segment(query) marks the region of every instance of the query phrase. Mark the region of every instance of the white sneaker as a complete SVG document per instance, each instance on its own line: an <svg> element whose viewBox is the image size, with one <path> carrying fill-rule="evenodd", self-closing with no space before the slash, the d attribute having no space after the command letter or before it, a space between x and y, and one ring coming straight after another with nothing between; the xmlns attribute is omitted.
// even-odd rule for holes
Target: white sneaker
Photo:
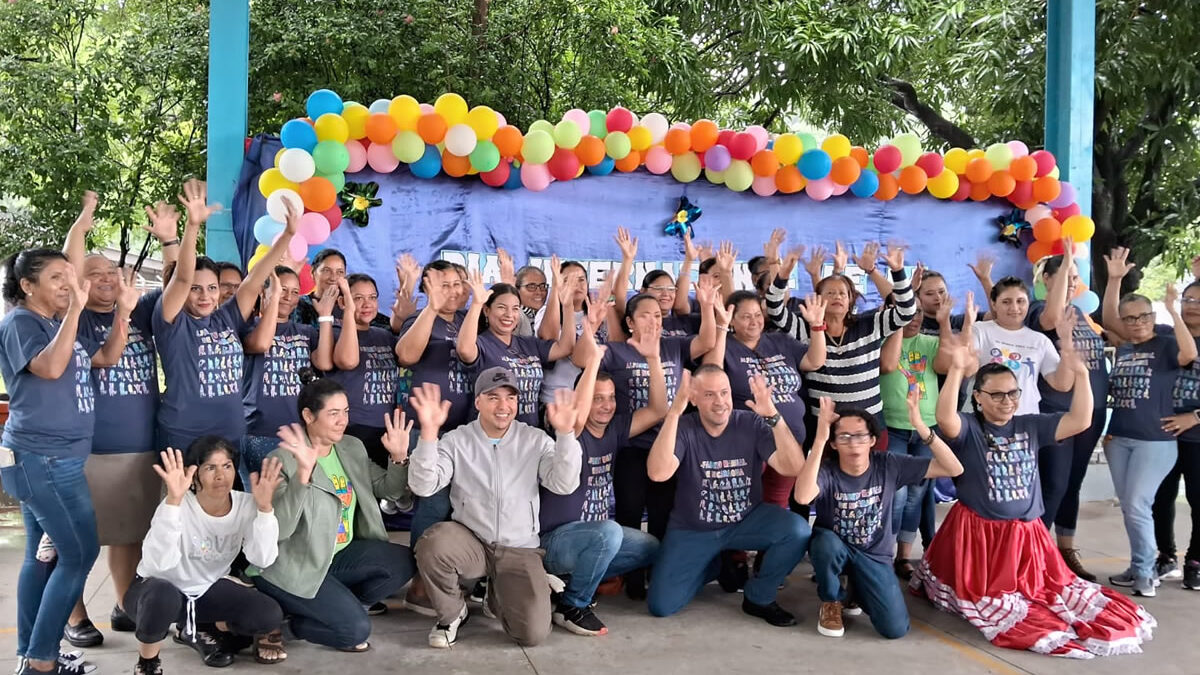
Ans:
<svg viewBox="0 0 1200 675"><path fill-rule="evenodd" d="M466 603L464 603L461 611L457 618L449 624L436 624L430 632L428 640L430 646L434 648L444 649L449 648L456 643L459 628L468 620L469 615Z"/></svg>
<svg viewBox="0 0 1200 675"><path fill-rule="evenodd" d="M39 544L35 556L37 560L43 563L50 563L55 561L57 557L57 552L55 547L48 535L44 533L39 541Z"/></svg>

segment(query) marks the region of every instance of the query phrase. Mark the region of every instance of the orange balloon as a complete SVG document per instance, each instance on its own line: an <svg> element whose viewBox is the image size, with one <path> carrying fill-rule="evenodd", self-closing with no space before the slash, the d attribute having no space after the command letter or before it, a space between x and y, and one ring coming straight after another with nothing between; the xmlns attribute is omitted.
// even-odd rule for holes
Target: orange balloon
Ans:
<svg viewBox="0 0 1200 675"><path fill-rule="evenodd" d="M447 129L447 124L440 114L434 112L422 114L419 118L417 124L417 132L426 143L431 144L441 143L445 137Z"/></svg>
<svg viewBox="0 0 1200 675"><path fill-rule="evenodd" d="M869 163L869 155L865 148L858 146L852 146L849 156L853 158L859 164L860 168L866 168Z"/></svg>
<svg viewBox="0 0 1200 675"><path fill-rule="evenodd" d="M602 162L606 154L606 150L604 141L594 136L587 135L582 137L574 149L575 154L583 166L594 166Z"/></svg>
<svg viewBox="0 0 1200 675"><path fill-rule="evenodd" d="M1037 169L1037 162L1031 157L1025 156L1012 160L1008 168L1009 173L1018 181L1028 181L1034 179Z"/></svg>
<svg viewBox="0 0 1200 675"><path fill-rule="evenodd" d="M969 180L974 184L979 184L986 183L993 173L993 169L990 161L983 157L979 157L969 161L966 166L966 174Z"/></svg>
<svg viewBox="0 0 1200 675"><path fill-rule="evenodd" d="M1041 259L1052 254L1052 243L1043 241L1034 241L1029 246L1026 252L1028 260L1032 263L1035 263Z"/></svg>
<svg viewBox="0 0 1200 675"><path fill-rule="evenodd" d="M874 194L875 198L882 201L889 201L895 198L899 192L899 184L895 176L889 173L880 173L878 176L879 182L879 186Z"/></svg>
<svg viewBox="0 0 1200 675"><path fill-rule="evenodd" d="M854 157L850 156L844 156L833 161L831 170L829 175L834 182L841 185L851 185L859 178L862 168Z"/></svg>
<svg viewBox="0 0 1200 675"><path fill-rule="evenodd" d="M311 211L326 211L335 205L337 197L337 192L332 182L323 177L317 176L298 184L298 193L302 200L304 206Z"/></svg>
<svg viewBox="0 0 1200 675"><path fill-rule="evenodd" d="M496 146L502 157L516 157L521 151L523 144L523 137L518 127L507 125L498 129L491 139Z"/></svg>
<svg viewBox="0 0 1200 675"><path fill-rule="evenodd" d="M641 165L642 157L642 153L635 150L631 150L628 155L621 159L614 162L614 166L618 171L627 173L635 170Z"/></svg>
<svg viewBox="0 0 1200 675"><path fill-rule="evenodd" d="M1047 203L1052 201L1058 197L1061 192L1061 186L1058 179L1048 176L1044 176L1036 179L1033 183L1033 199L1039 202Z"/></svg>
<svg viewBox="0 0 1200 675"><path fill-rule="evenodd" d="M442 157L442 168L445 173L452 177L462 177L468 174L471 168L469 157L460 157L448 152L443 152Z"/></svg>
<svg viewBox="0 0 1200 675"><path fill-rule="evenodd" d="M1058 220L1052 217L1048 217L1040 220L1035 223L1032 228L1035 241L1052 243L1062 238L1062 227Z"/></svg>
<svg viewBox="0 0 1200 675"><path fill-rule="evenodd" d="M971 187L971 191L969 196L972 201L980 202L988 200L992 196L989 188L987 182L981 183L972 183Z"/></svg>
<svg viewBox="0 0 1200 675"><path fill-rule="evenodd" d="M1016 186L1016 182L1012 176L1008 171L1002 170L993 173L988 179L986 184L993 195L999 197L1005 197L1012 193Z"/></svg>
<svg viewBox="0 0 1200 675"><path fill-rule="evenodd" d="M805 180L796 165L788 165L780 168L775 175L775 181L777 189L781 192L787 194L792 194L798 192L804 188Z"/></svg>
<svg viewBox="0 0 1200 675"><path fill-rule="evenodd" d="M716 124L709 120L702 119L698 121L690 129L691 149L697 152L704 152L716 144L718 136L719 130Z"/></svg>
<svg viewBox="0 0 1200 675"><path fill-rule="evenodd" d="M365 126L367 137L373 142L379 144L386 144L391 143L392 139L396 136L398 129L395 120L389 115L385 113L376 113L370 115L367 119Z"/></svg>
<svg viewBox="0 0 1200 675"><path fill-rule="evenodd" d="M898 181L899 186L906 194L915 195L921 193L926 187L928 180L927 174L920 166L913 165L902 168Z"/></svg>
<svg viewBox="0 0 1200 675"><path fill-rule="evenodd" d="M765 177L770 177L775 175L779 169L779 162L773 150L769 149L764 149L757 152L751 159L751 166L756 176Z"/></svg>
<svg viewBox="0 0 1200 675"><path fill-rule="evenodd" d="M667 131L664 141L664 147L671 155L680 155L689 151L692 143L690 132L687 130L677 128L673 128Z"/></svg>

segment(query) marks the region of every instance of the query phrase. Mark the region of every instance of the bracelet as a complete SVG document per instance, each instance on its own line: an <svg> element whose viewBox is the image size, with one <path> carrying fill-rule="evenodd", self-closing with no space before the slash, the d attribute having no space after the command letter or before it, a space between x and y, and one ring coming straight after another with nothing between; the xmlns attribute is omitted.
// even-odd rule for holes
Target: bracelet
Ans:
<svg viewBox="0 0 1200 675"><path fill-rule="evenodd" d="M815 325L809 327L810 332L822 332L827 330L827 323L823 323Z"/></svg>
<svg viewBox="0 0 1200 675"><path fill-rule="evenodd" d="M728 325L717 325L716 328L719 331L728 331L729 328Z"/></svg>
<svg viewBox="0 0 1200 675"><path fill-rule="evenodd" d="M176 246L181 243L179 237L170 241L162 242L161 246L164 248L170 246Z"/></svg>
<svg viewBox="0 0 1200 675"><path fill-rule="evenodd" d="M334 319L333 315L327 315L325 316L320 316L316 319L318 323L333 323Z"/></svg>
<svg viewBox="0 0 1200 675"><path fill-rule="evenodd" d="M927 446L931 446L936 437L936 432L931 428L929 434L924 440L923 438L923 443Z"/></svg>

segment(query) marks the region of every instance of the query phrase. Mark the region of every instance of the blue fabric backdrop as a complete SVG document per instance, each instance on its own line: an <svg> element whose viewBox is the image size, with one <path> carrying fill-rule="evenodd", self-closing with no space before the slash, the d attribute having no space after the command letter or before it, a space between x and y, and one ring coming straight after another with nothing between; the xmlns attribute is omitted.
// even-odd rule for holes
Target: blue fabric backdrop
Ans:
<svg viewBox="0 0 1200 675"><path fill-rule="evenodd" d="M704 211L696 225L697 241L732 240L743 261L759 254L772 229L783 226L789 233L784 250L796 244L822 245L832 250L836 240L852 243L899 240L912 246L905 262L910 266L919 261L944 274L952 294L961 304L965 291L980 291L968 264L982 250L996 258L994 278L1013 274L1029 280L1031 269L1022 250L998 242L996 218L1012 209L996 200L982 203L942 201L929 196L900 196L888 203L846 195L818 203L801 194L762 198L749 192L740 194L702 180L687 185L642 171L555 183L543 192L489 188L477 179L415 179L403 165L393 174L381 175L368 170L347 177L356 182L377 181L382 205L371 210L369 227L361 228L345 220L318 249L332 246L344 253L350 272L367 272L377 279L381 298L390 298L395 290L394 260L406 251L423 263L440 257L478 267L489 282L498 276L494 250L504 246L521 266L526 260L543 265L550 255L587 262L593 285L621 258L613 237L618 226L627 226L640 242L634 285L647 270L663 267L673 272L682 257L682 241L662 232L683 193ZM267 211L257 187L258 174L270 167L281 145L276 137L258 137L247 154L234 203L234 228L244 265L256 248L252 224ZM749 276L741 264L735 281L748 285ZM872 289L867 290L868 305L879 302ZM805 278L799 288L806 291L810 284Z"/></svg>

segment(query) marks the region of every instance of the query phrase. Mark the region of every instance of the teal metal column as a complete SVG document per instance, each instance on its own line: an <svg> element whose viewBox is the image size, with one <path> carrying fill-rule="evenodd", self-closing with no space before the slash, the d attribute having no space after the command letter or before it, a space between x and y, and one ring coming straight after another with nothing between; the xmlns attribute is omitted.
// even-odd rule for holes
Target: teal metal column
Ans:
<svg viewBox="0 0 1200 675"><path fill-rule="evenodd" d="M206 252L212 259L239 262L239 253L232 229L232 208L234 192L243 161L248 118L249 0L210 0L210 19L207 144L207 181L209 202L222 204L225 208L208 221L206 231Z"/></svg>

